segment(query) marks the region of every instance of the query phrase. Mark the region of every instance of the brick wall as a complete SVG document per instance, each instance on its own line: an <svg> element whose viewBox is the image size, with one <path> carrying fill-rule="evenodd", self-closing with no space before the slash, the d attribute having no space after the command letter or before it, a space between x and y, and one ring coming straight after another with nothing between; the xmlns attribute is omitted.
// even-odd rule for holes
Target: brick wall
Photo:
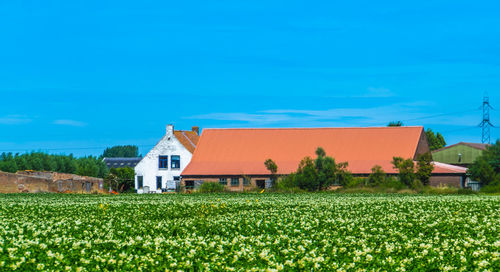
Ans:
<svg viewBox="0 0 500 272"><path fill-rule="evenodd" d="M243 182L243 178L239 176L239 185L237 186L232 186L231 183L231 177L226 177L227 184L226 184L225 188L230 191L239 192L241 192L255 189L259 186L257 186L257 181L260 180L264 180L264 181L268 178L262 177L250 177L250 182L248 185L244 185ZM183 178L181 182L181 186L185 187L185 181L190 181L201 180L204 182L215 182L219 183L219 178L215 178L211 177L209 178Z"/></svg>
<svg viewBox="0 0 500 272"><path fill-rule="evenodd" d="M430 185L433 186L449 186L454 187L461 188L461 184L462 178L461 176L432 176L430 179Z"/></svg>
<svg viewBox="0 0 500 272"><path fill-rule="evenodd" d="M104 192L103 187L102 189L103 180L98 178L78 176L79 175L57 173L53 172L39 172L23 171L16 173L8 173L0 171L0 193L14 193L25 192L29 193L46 192L76 192L74 193Z"/></svg>

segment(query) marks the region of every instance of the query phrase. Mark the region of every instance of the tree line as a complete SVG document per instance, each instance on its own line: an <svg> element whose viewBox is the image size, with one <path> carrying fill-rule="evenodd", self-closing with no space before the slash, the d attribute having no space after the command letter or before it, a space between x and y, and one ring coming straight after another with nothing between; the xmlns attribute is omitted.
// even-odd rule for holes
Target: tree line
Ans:
<svg viewBox="0 0 500 272"><path fill-rule="evenodd" d="M418 156L416 163L411 158L407 159L399 157L394 157L392 162L393 166L398 172L397 178L386 174L380 165L376 165L370 170L372 171L368 177L355 177L347 170L348 162L336 162L334 158L327 155L323 148L318 147L316 151L316 158L306 157L302 159L298 167L297 171L280 178L277 185L278 190L283 190L287 191L294 188L309 191L321 191L337 185L339 186L352 187L359 185L378 187L376 186L387 186L400 188L409 188L416 189L429 185L433 169L432 158L431 153L426 153ZM276 175L278 166L269 158L265 163L266 167L272 175Z"/></svg>
<svg viewBox="0 0 500 272"><path fill-rule="evenodd" d="M5 153L0 154L0 171L14 173L18 171L28 170L39 171L48 171L73 174L84 176L103 178L107 180L112 188L127 190L131 187L131 182L133 185L134 170L130 168L123 170L113 170L109 171L103 160L104 157L138 157L138 147L133 145L125 145L121 146L115 146L105 149L102 155L98 156L92 156L76 157L72 155L62 155L50 154L42 152L33 152L21 154Z"/></svg>

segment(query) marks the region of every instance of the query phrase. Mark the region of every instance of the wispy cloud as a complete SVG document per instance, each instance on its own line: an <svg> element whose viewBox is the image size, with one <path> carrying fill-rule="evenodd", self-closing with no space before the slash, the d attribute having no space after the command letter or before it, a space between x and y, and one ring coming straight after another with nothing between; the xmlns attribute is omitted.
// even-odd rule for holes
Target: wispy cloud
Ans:
<svg viewBox="0 0 500 272"><path fill-rule="evenodd" d="M72 126L77 127L82 127L88 125L85 123L80 121L72 120L63 119L61 120L56 120L52 123L58 125Z"/></svg>
<svg viewBox="0 0 500 272"><path fill-rule="evenodd" d="M19 115L6 115L8 116L0 117L0 124L7 125L13 125L26 124L32 122L32 119L25 117L27 116Z"/></svg>
<svg viewBox="0 0 500 272"><path fill-rule="evenodd" d="M388 122L398 120L408 120L407 125L421 125L425 123L440 124L446 125L461 124L466 120L470 119L470 114L462 114L459 116L439 116L430 120L425 116L429 116L422 109L422 104L426 104L425 102L419 103L414 102L412 103L400 103L383 106L367 108L338 108L322 110L280 109L276 109L254 112L256 113L211 113L187 117L190 119L198 119L234 122L251 126L295 126L299 127L322 126L385 126Z"/></svg>

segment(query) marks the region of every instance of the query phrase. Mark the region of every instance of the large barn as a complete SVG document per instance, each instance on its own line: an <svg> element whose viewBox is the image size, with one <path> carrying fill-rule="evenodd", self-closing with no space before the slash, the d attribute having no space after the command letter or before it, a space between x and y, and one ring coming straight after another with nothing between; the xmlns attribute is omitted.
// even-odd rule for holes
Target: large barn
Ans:
<svg viewBox="0 0 500 272"><path fill-rule="evenodd" d="M337 162L349 162L348 170L355 175L365 176L370 174L373 166L380 165L387 174L398 174L391 163L395 156L414 159L419 155L430 151L423 127L373 127L371 128L265 128L233 129L205 129L201 136L191 161L182 173L182 179L187 189L197 182L219 182L227 186L231 190L240 191L254 187L265 187L269 182L270 173L264 165L265 159L272 159L278 166L278 174L285 175L296 171L300 161L307 156L314 157L317 147L322 147L328 155L334 157ZM466 168L440 163L435 163L435 168L431 181L431 185L445 184L460 187L465 186L465 178Z"/></svg>

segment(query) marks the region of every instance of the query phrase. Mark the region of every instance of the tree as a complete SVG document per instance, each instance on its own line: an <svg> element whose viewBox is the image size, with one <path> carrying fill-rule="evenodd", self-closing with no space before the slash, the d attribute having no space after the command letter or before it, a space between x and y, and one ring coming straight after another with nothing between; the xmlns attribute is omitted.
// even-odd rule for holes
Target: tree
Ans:
<svg viewBox="0 0 500 272"><path fill-rule="evenodd" d="M471 176L472 179L478 181L484 186L494 182L498 179L498 175L492 165L489 164L484 157L478 157L475 162L469 167L468 172Z"/></svg>
<svg viewBox="0 0 500 272"><path fill-rule="evenodd" d="M497 140L495 144L486 147L481 156L477 158L473 164L469 167L468 172L474 180L480 181L482 185L487 185L496 183L500 181L500 140Z"/></svg>
<svg viewBox="0 0 500 272"><path fill-rule="evenodd" d="M276 163L271 159L268 159L264 162L264 166L265 164L267 170L271 172L271 177L270 177L272 185L273 186L275 185L276 179L276 174L278 170L278 167Z"/></svg>
<svg viewBox="0 0 500 272"><path fill-rule="evenodd" d="M427 129L425 133L428 141L430 150L433 151L442 148L446 146L446 142L443 136L438 132L435 134L430 128L428 129Z"/></svg>
<svg viewBox="0 0 500 272"><path fill-rule="evenodd" d="M417 161L417 167L416 176L419 181L425 186L429 185L430 181L430 178L434 169L434 167L432 163L432 156L430 152L428 152L418 156Z"/></svg>
<svg viewBox="0 0 500 272"><path fill-rule="evenodd" d="M76 172L77 175L104 178L108 175L108 170L106 166L102 161L102 160L96 157L90 156L86 157L85 157L78 159L77 164L78 164Z"/></svg>
<svg viewBox="0 0 500 272"><path fill-rule="evenodd" d="M18 171L18 167L12 153L2 153L1 157L0 166L0 171L14 173Z"/></svg>
<svg viewBox="0 0 500 272"><path fill-rule="evenodd" d="M283 184L288 187L297 187L304 190L312 191L323 190L334 184L345 184L351 176L349 172L346 169L348 165L347 162L340 163L336 163L332 157L326 156L326 153L323 148L318 147L316 151L317 156L315 160L309 157L302 159L296 172L291 174L280 181L280 187Z"/></svg>
<svg viewBox="0 0 500 272"><path fill-rule="evenodd" d="M393 157L393 159L392 163L394 166L394 168L398 170L399 174L399 178L401 182L407 186L411 186L413 182L415 179L415 167L414 163L412 159L406 159L406 160L400 157Z"/></svg>
<svg viewBox="0 0 500 272"><path fill-rule="evenodd" d="M110 169L109 173L106 178L107 184L114 190L120 192L125 192L131 190L134 186L134 174L135 176L134 169L128 167L124 167L122 168L114 168Z"/></svg>
<svg viewBox="0 0 500 272"><path fill-rule="evenodd" d="M372 173L369 175L368 180L369 184L373 186L378 186L382 185L385 181L386 177L386 174L382 167L378 165L376 165L371 169Z"/></svg>
<svg viewBox="0 0 500 272"><path fill-rule="evenodd" d="M125 145L123 146L114 146L110 148L106 148L103 153L102 157L138 157L138 147L134 145Z"/></svg>
<svg viewBox="0 0 500 272"><path fill-rule="evenodd" d="M401 121L392 121L386 126L391 127L399 127L404 126L404 123Z"/></svg>

